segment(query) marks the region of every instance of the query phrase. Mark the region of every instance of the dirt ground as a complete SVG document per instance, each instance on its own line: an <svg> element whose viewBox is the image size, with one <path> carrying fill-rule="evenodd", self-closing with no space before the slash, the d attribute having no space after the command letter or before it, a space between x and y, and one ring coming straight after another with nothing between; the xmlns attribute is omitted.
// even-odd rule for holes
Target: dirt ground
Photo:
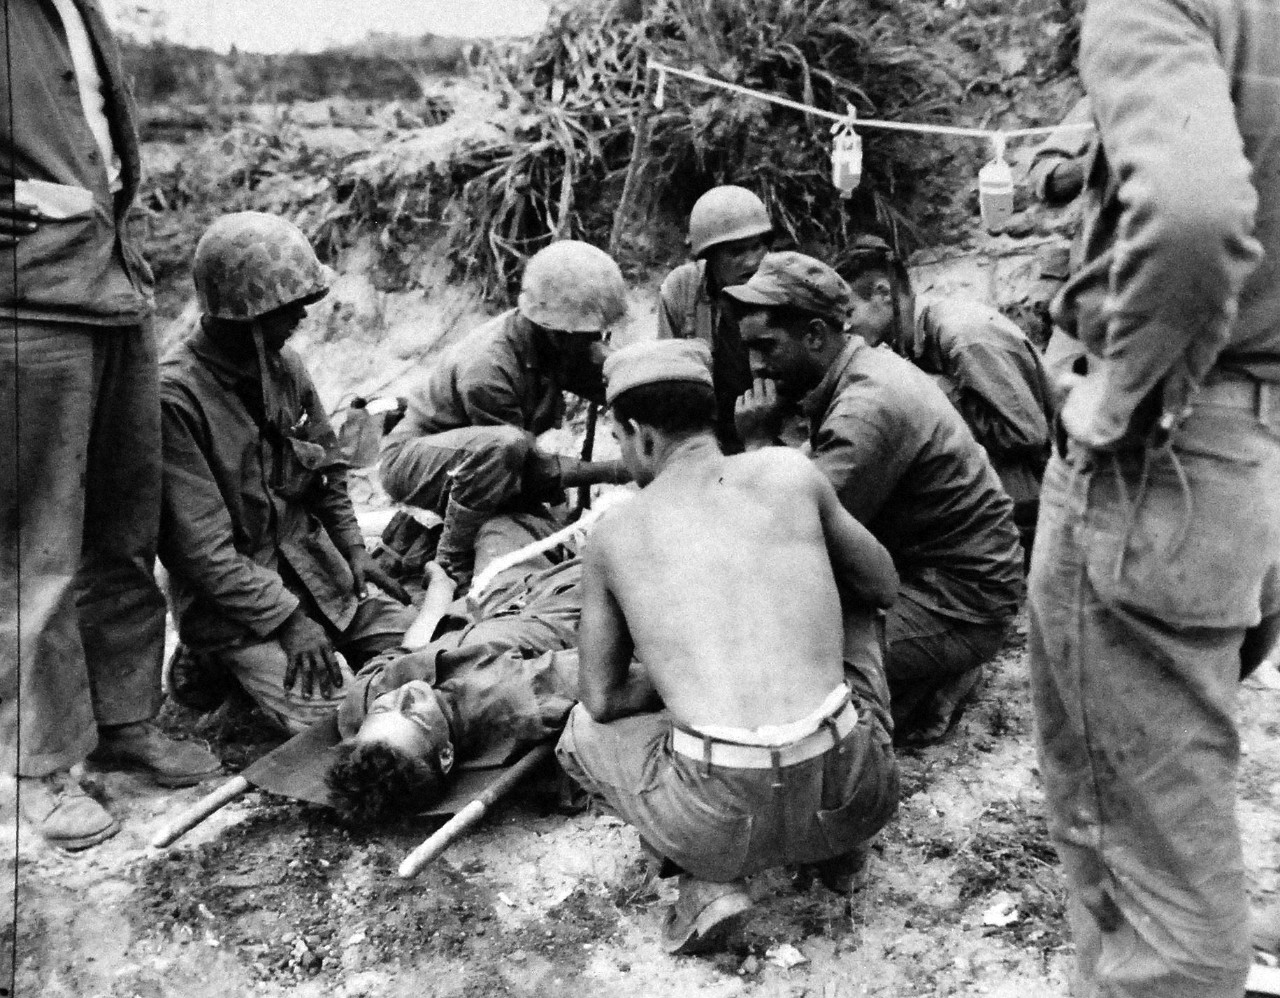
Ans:
<svg viewBox="0 0 1280 998"><path fill-rule="evenodd" d="M67 856L14 829L11 784L4 791L3 849L5 893L17 886L17 927L2 938L6 948L16 942L18 997L141 998L243 995L358 996L678 996L687 994L840 998L851 995L1066 996L1071 950L1063 920L1062 886L1046 835L1031 740L1023 630L1018 627L956 729L940 746L901 754L903 793L898 817L884 831L871 884L850 902L815 884L806 889L782 869L755 877L750 885L756 907L742 937L717 956L670 959L659 949L659 924L673 884L646 881L636 835L614 818L591 811L569 816L557 812L553 780L536 781L412 882L396 878L396 864L433 826L405 824L373 834L345 831L321 809L253 792L163 853L146 845L165 819L215 784L166 794L131 773L92 773L99 792L125 825L116 839L78 856ZM1240 703L1246 751L1241 776L1241 812L1254 901L1273 904L1277 887L1277 840L1274 829L1280 726L1274 721L1280 678L1270 674L1246 683ZM217 742L234 765L262 750L263 731L224 724Z"/></svg>

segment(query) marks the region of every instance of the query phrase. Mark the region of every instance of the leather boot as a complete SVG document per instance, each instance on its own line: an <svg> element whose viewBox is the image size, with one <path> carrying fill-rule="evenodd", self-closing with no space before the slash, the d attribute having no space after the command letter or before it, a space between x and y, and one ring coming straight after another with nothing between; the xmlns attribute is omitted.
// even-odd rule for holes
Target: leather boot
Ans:
<svg viewBox="0 0 1280 998"><path fill-rule="evenodd" d="M679 896L668 911L663 929L663 946L667 952L677 955L687 955L706 952L718 948L739 925L752 904L742 881L723 883L701 880L683 873L679 879Z"/></svg>
<svg viewBox="0 0 1280 998"><path fill-rule="evenodd" d="M202 745L194 741L178 741L164 734L154 722L146 721L123 725L100 728L99 744L89 758L96 763L112 766L144 770L150 773L158 785L168 788L191 786L221 772L221 761Z"/></svg>
<svg viewBox="0 0 1280 998"><path fill-rule="evenodd" d="M475 542L481 528L493 515L489 512L481 512L466 506L451 496L446 507L443 527L436 551L435 560L455 581L458 593L465 593L470 587L475 560Z"/></svg>
<svg viewBox="0 0 1280 998"><path fill-rule="evenodd" d="M86 794L77 777L70 769L62 769L42 777L19 777L20 808L22 815L48 843L68 851L82 850L110 838L119 831L120 825L98 802Z"/></svg>

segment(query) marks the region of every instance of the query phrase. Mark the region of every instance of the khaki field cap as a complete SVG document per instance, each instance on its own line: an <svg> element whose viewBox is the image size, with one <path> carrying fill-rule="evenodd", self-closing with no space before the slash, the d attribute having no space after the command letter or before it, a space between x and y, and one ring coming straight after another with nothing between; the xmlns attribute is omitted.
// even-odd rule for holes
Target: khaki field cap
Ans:
<svg viewBox="0 0 1280 998"><path fill-rule="evenodd" d="M520 314L537 325L553 331L592 333L602 332L623 319L627 313L626 288L620 269L607 253L584 242L573 240L561 240L545 247L530 258L523 275L518 304Z"/></svg>
<svg viewBox="0 0 1280 998"><path fill-rule="evenodd" d="M764 203L752 191L739 186L725 185L713 188L701 196L692 208L689 225L689 239L692 255L696 258L703 256L707 250L719 244L769 234L773 227Z"/></svg>
<svg viewBox="0 0 1280 998"><path fill-rule="evenodd" d="M199 239L193 260L193 277L201 310L211 318L247 322L292 303L310 304L326 295L335 277L332 270L320 262L303 232L289 220L267 213L248 211L230 214L214 221Z"/></svg>
<svg viewBox="0 0 1280 998"><path fill-rule="evenodd" d="M815 258L793 251L767 254L755 275L745 284L727 287L724 293L744 304L776 307L791 306L827 319L843 327L850 313L851 289L833 268Z"/></svg>
<svg viewBox="0 0 1280 998"><path fill-rule="evenodd" d="M695 339L673 339L639 342L624 347L611 354L604 363L607 402L611 403L624 392L643 385L661 382L690 382L713 387L710 350L705 342Z"/></svg>

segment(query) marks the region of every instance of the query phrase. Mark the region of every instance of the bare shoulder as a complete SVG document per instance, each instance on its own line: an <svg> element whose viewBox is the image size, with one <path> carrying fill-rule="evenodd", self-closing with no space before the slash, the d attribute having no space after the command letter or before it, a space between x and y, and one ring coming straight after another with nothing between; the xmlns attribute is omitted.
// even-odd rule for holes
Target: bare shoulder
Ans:
<svg viewBox="0 0 1280 998"><path fill-rule="evenodd" d="M632 497L626 502L604 512L591 529L585 549L585 560L598 566L607 564L612 555L625 538L633 529L634 508L641 497L637 495Z"/></svg>
<svg viewBox="0 0 1280 998"><path fill-rule="evenodd" d="M808 456L790 447L767 447L751 452L734 456L727 459L732 466L736 464L739 476L746 480L758 482L772 492L781 489L794 490L812 489L821 477L821 473Z"/></svg>

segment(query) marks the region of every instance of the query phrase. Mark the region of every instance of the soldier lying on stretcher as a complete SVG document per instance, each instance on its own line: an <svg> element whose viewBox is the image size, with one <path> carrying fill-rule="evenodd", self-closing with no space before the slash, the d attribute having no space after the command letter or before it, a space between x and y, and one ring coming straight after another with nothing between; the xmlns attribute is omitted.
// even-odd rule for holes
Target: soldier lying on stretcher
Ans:
<svg viewBox="0 0 1280 998"><path fill-rule="evenodd" d="M370 823L398 814L419 811L441 796L452 767L460 759L507 758L513 746L547 741L559 734L577 697L578 667L576 629L581 606L581 562L576 557L557 565L528 566L502 574L480 603L464 615L446 614L443 634L418 648L412 627L403 646L390 649L368 663L356 677L338 713L339 728L344 740L328 779L331 798L340 813L353 822ZM451 590L452 583L434 563L427 569L434 588L440 576Z"/></svg>

